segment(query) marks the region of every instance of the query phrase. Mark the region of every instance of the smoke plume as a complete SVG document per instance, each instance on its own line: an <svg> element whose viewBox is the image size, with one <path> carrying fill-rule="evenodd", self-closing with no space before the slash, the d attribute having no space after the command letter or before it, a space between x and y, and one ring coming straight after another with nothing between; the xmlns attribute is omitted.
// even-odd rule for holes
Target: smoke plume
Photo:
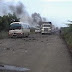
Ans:
<svg viewBox="0 0 72 72"><path fill-rule="evenodd" d="M25 9L25 8L24 4L20 1L15 2L11 0L12 1L0 0L0 8L1 10L0 15L5 15L9 13L13 14L14 12L16 16L22 20L20 21L29 21L29 17L30 18L28 13Z"/></svg>
<svg viewBox="0 0 72 72"><path fill-rule="evenodd" d="M10 11L14 13L18 16L26 14L28 12L26 12L24 4L21 2L16 3L15 5L13 4L9 5L9 7Z"/></svg>

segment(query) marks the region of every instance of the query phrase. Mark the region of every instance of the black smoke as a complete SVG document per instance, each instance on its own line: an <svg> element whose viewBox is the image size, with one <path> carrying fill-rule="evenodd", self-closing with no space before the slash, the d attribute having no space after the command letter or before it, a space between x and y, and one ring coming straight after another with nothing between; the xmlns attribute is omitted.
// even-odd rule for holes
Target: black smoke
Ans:
<svg viewBox="0 0 72 72"><path fill-rule="evenodd" d="M20 1L15 2L13 1L6 2L6 0L0 0L0 13L4 15L9 13L13 13L11 14L15 13L17 15L15 16L20 16L27 15L28 14L26 10L25 11L25 7L24 4Z"/></svg>
<svg viewBox="0 0 72 72"><path fill-rule="evenodd" d="M26 10L26 7L25 7L23 2L20 0L21 1L17 0L18 1L12 0L9 1L5 0L0 0L0 16L7 15L8 13L13 14L15 14L19 19L20 17L20 21L26 22L25 21L30 23L31 20L32 22L31 18Z"/></svg>
<svg viewBox="0 0 72 72"><path fill-rule="evenodd" d="M17 2L17 3L13 5L14 4L9 5L9 10L14 13L18 16L26 14L26 12L24 4L21 2Z"/></svg>

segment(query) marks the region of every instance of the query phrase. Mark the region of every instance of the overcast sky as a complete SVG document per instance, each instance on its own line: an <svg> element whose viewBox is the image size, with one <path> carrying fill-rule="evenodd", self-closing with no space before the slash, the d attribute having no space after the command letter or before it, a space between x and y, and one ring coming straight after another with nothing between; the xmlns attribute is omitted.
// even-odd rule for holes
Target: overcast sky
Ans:
<svg viewBox="0 0 72 72"><path fill-rule="evenodd" d="M72 1L70 0L14 0L12 1L16 1L14 2L20 1L24 4L26 9L29 14L30 15L35 12L40 13L42 17L46 17L48 21L52 21L53 24L60 27L61 26L65 26L64 22L65 24L67 21L68 20L72 20ZM4 1L8 2L13 0L5 0ZM0 5L0 7L1 7L1 6Z"/></svg>

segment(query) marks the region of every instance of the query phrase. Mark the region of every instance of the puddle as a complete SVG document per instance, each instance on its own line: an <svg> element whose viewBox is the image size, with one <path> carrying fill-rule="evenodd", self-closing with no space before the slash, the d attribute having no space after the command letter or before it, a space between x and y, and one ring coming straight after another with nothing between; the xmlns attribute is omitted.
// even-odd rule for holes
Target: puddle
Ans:
<svg viewBox="0 0 72 72"><path fill-rule="evenodd" d="M5 70L16 71L27 71L31 69L26 68L13 66L7 65L0 65L0 70Z"/></svg>

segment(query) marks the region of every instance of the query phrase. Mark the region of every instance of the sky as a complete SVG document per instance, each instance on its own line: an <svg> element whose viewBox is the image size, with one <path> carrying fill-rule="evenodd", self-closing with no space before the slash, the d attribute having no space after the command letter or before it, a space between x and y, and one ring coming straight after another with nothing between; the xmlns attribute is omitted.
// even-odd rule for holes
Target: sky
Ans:
<svg viewBox="0 0 72 72"><path fill-rule="evenodd" d="M63 0L50 0L52 1L48 0L35 0L37 1L33 0L25 0L24 2L27 9L29 13L37 12L41 14L42 17L46 17L48 21L51 21L54 25L59 27L63 26L67 26L65 24L68 20L72 20L72 8L71 10L72 5L72 1L67 0L69 1L65 0L67 1Z"/></svg>
<svg viewBox="0 0 72 72"><path fill-rule="evenodd" d="M35 12L40 13L41 17L44 17L48 20L46 21L51 21L54 25L59 27L63 26L67 26L66 25L65 23L69 20L72 20L72 8L71 10L72 6L72 0L12 0L16 2L19 1L21 1L24 5L26 10L29 14L30 15ZM13 1L11 0L4 0L7 2Z"/></svg>

